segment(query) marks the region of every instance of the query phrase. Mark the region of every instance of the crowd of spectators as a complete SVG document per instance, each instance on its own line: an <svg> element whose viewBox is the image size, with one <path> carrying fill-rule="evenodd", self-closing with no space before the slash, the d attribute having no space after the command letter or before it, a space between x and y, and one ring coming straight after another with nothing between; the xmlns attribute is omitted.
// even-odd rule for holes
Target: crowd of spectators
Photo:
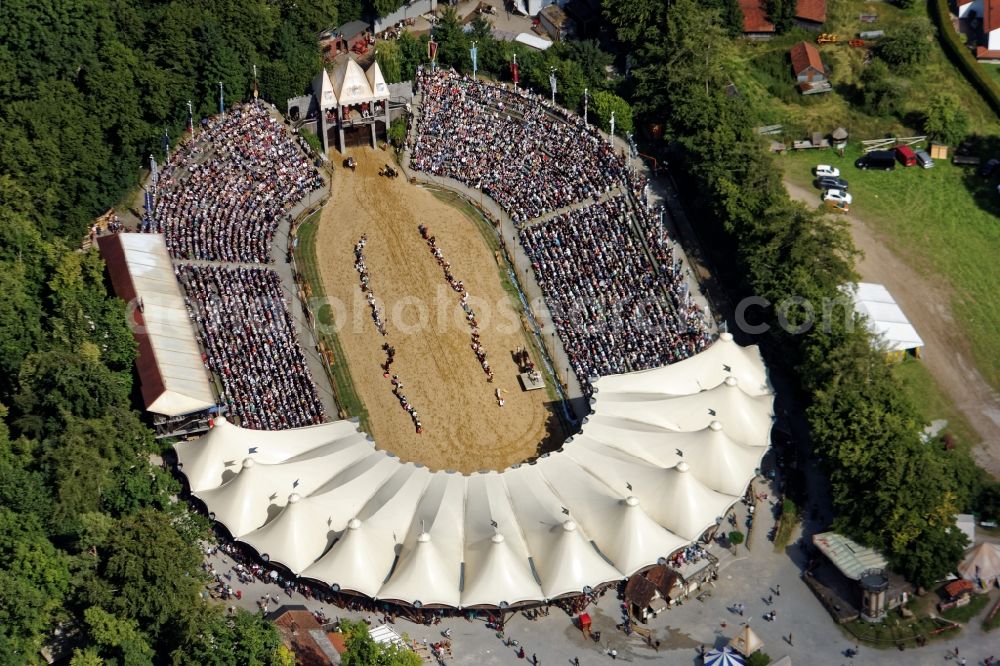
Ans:
<svg viewBox="0 0 1000 666"><path fill-rule="evenodd" d="M310 191L323 186L322 177L289 136L285 128L261 102L233 106L224 117L216 117L209 121L195 142L176 152L160 172L151 209L142 220L142 230L165 234L168 248L173 258L252 263L269 263L272 238L282 217Z"/></svg>
<svg viewBox="0 0 1000 666"><path fill-rule="evenodd" d="M421 109L411 153L411 168L454 179L489 194L508 214L517 227L573 369L588 394L592 377L658 367L698 353L709 342L704 312L692 301L682 264L673 257L676 243L669 238L646 202L646 179L629 173L625 160L599 132L577 115L552 104L546 97L472 79L448 70L418 72ZM564 208L568 209L541 223L535 219Z"/></svg>
<svg viewBox="0 0 1000 666"><path fill-rule="evenodd" d="M603 195L627 184L626 162L593 126L584 123L580 117L552 104L546 98L469 78L449 70L430 71L425 68L418 73L418 85L422 100L410 162L411 168L435 175L453 178L469 186L480 189L503 207L515 222L524 222L586 199Z"/></svg>
<svg viewBox="0 0 1000 666"><path fill-rule="evenodd" d="M700 351L708 341L702 317L689 298L679 299L674 295L686 292L682 272L673 268L671 247L662 255L672 270L665 272L654 266L633 228L636 215L623 194L558 216L544 222L531 225L521 230L520 239L530 259L539 285L545 295L553 320L575 373L588 392L590 378L657 367L683 359Z"/></svg>
<svg viewBox="0 0 1000 666"><path fill-rule="evenodd" d="M278 275L270 269L181 264L175 267L175 272L186 293L185 299L205 351L203 360L208 368L219 377L222 387L220 400L230 415L238 417L242 426L254 429L278 430L317 424L323 421L324 410L297 338Z"/></svg>

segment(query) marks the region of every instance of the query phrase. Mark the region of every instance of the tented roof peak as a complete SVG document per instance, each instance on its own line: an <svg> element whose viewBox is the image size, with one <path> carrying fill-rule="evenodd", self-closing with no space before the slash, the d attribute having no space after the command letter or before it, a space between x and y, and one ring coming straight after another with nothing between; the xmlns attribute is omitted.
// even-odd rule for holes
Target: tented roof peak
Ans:
<svg viewBox="0 0 1000 666"><path fill-rule="evenodd" d="M625 504L630 507L635 507L639 506L640 502L638 498L630 495L625 500Z"/></svg>
<svg viewBox="0 0 1000 666"><path fill-rule="evenodd" d="M717 420L712 420L709 425L709 428L714 431L721 431L723 427L721 422Z"/></svg>
<svg viewBox="0 0 1000 666"><path fill-rule="evenodd" d="M361 520L357 518L352 518L348 523L347 528L350 530L356 530L360 528L362 524Z"/></svg>
<svg viewBox="0 0 1000 666"><path fill-rule="evenodd" d="M676 471L684 473L688 472L690 468L689 464L685 461L680 461L675 467Z"/></svg>

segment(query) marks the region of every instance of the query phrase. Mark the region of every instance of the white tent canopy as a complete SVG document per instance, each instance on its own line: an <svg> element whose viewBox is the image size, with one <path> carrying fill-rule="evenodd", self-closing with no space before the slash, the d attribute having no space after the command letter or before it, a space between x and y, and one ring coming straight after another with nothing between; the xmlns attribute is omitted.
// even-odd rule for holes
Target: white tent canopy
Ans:
<svg viewBox="0 0 1000 666"><path fill-rule="evenodd" d="M377 99L388 97L387 89L383 97L376 97L368 78L358 63L349 57L335 69L332 78L333 88L340 106L349 106L373 101ZM377 74L381 78L380 69Z"/></svg>
<svg viewBox="0 0 1000 666"><path fill-rule="evenodd" d="M389 89L377 61L374 61L365 73L373 99L378 100L389 99Z"/></svg>
<svg viewBox="0 0 1000 666"><path fill-rule="evenodd" d="M855 312L866 317L870 328L885 341L890 351L903 352L916 349L922 349L924 343L915 329L884 285L871 283L858 283L853 291Z"/></svg>
<svg viewBox="0 0 1000 666"><path fill-rule="evenodd" d="M192 490L235 537L299 575L379 599L450 607L505 606L580 592L628 576L696 540L742 496L769 444L773 399L759 351L738 346L726 334L702 354L661 369L603 378L581 433L567 440L562 450L504 471L470 475L430 471L374 449L374 442L347 421L276 432L243 430L220 418L202 439L175 445Z"/></svg>
<svg viewBox="0 0 1000 666"><path fill-rule="evenodd" d="M324 69L314 78L312 86L313 93L322 111L337 107L337 98L332 81L326 69Z"/></svg>
<svg viewBox="0 0 1000 666"><path fill-rule="evenodd" d="M992 543L982 543L967 552L958 569L963 578L974 582L978 580L982 582L985 587L989 588L996 580L1000 579L1000 545Z"/></svg>

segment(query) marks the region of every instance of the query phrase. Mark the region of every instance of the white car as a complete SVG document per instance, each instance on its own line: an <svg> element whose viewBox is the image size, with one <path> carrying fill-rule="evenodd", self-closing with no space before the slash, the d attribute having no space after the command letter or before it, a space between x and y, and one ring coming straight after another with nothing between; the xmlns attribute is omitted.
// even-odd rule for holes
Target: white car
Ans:
<svg viewBox="0 0 1000 666"><path fill-rule="evenodd" d="M823 200L826 201L842 202L849 205L852 203L852 195L844 191L836 189L832 189L825 192L823 196Z"/></svg>
<svg viewBox="0 0 1000 666"><path fill-rule="evenodd" d="M818 165L815 169L815 173L817 177L840 177L840 171L838 168L827 165Z"/></svg>

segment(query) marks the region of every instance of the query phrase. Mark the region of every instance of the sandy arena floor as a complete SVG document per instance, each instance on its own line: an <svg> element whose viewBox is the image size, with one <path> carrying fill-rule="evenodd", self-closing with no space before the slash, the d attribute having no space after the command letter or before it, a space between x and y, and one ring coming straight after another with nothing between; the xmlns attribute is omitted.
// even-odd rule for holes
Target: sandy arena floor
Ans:
<svg viewBox="0 0 1000 666"><path fill-rule="evenodd" d="M501 285L495 258L473 222L426 190L406 182L402 176L392 180L378 175L378 168L391 162L390 153L363 148L350 149L358 164L354 173L337 165L331 199L325 207L317 240L318 261L338 328L338 334L357 389L368 410L375 444L407 461L419 462L434 470L446 469L469 473L486 469L501 469L535 455L552 426L546 391L521 392L511 352L527 343L518 314ZM472 350L470 332L458 299L418 231L418 223L428 226L456 278L464 282L479 321L480 335L496 380L490 385ZM372 289L386 321L387 338L378 334L354 266L354 246L363 233L369 238L364 250ZM403 392L418 412L424 431L417 435L409 414L402 408L380 366L386 359L381 345L387 341L397 349L392 369L404 384ZM499 408L494 391L500 387L506 404Z"/></svg>

